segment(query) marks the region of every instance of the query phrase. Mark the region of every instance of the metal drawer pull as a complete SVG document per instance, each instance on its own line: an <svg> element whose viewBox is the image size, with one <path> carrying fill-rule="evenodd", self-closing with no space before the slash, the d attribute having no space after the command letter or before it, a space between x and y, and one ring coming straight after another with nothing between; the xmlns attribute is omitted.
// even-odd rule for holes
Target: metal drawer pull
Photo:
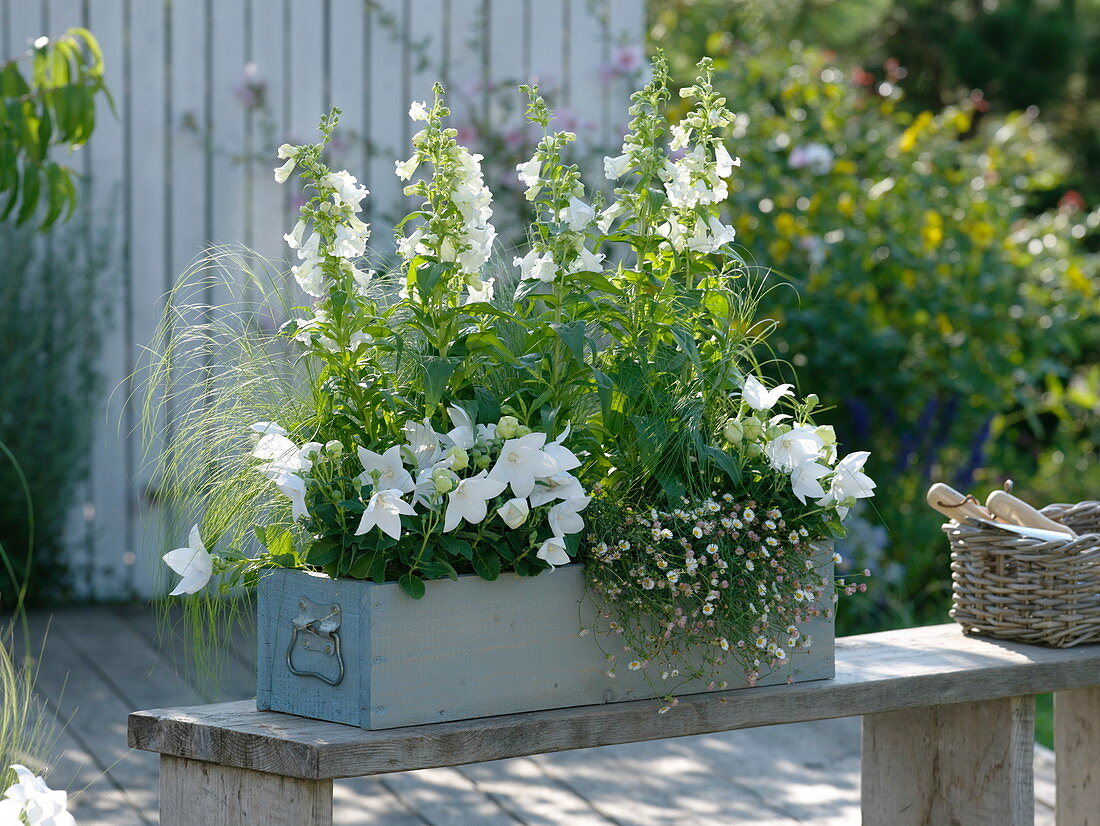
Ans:
<svg viewBox="0 0 1100 826"><path fill-rule="evenodd" d="M341 610L338 604L325 605L314 603L305 597L299 600L299 615L292 621L294 627L286 655L287 666L292 674L305 677L314 677L332 686L337 686L343 681L345 669L341 651L339 632L341 621ZM302 641L302 648L308 651L317 651L328 656L335 656L338 666L338 674L334 679L316 671L298 669L293 662L293 653L300 636Z"/></svg>

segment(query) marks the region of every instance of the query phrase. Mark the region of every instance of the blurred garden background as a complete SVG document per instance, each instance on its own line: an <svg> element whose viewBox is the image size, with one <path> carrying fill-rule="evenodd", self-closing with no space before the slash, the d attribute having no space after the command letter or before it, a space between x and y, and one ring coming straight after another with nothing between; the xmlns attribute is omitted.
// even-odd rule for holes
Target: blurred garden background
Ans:
<svg viewBox="0 0 1100 826"><path fill-rule="evenodd" d="M553 57L573 67L539 76L565 127L578 131L581 161L597 169L603 154L616 154L626 111L608 105L643 77L647 52L662 48L684 81L704 54L714 58L717 83L738 115L728 146L742 159L726 210L752 272L769 286L761 310L778 322L769 358L774 377L813 390L832 408L820 418L835 426L842 442L872 451L868 471L879 483L876 500L852 519L844 554L853 570L871 569L868 591L842 603L840 634L944 621L950 604L948 549L937 515L922 503L928 484L941 480L982 497L1011 478L1017 494L1037 505L1098 497L1100 488L1100 0L650 0L646 5L594 0L565 0L575 30L597 32L589 42L566 32ZM120 189L104 186L86 196L96 207L44 232L14 209L0 224L2 237L0 435L22 467L34 504L32 602L115 601L151 596L154 580L101 566L94 547L111 545L122 565L138 567L143 529L121 528L160 504L132 432L141 416L127 371L103 365L112 345L138 370L153 307L204 242L234 240L274 250L295 203L265 202L275 146L309 128L329 103L371 111L371 89L360 80L352 93L337 43L295 65L327 61L312 93L271 54L258 27L280 25L278 44L302 55L294 3L282 3L283 22L267 20L258 1L228 3L208 20L207 61L188 76L170 18L146 21L169 55L158 70L105 48L106 84L118 105L102 99L89 149L72 164L79 187L91 187L100 168L87 153L125 152ZM455 55L409 33L414 4L326 0L325 31L349 31L342 8L400 47L405 76L448 79L457 96L460 139L484 155L503 239L525 206L513 169L530 152L516 83L536 75L538 36L527 40L510 66L474 60L467 77ZM406 135L381 144L351 119L332 153L373 189L374 239L388 243L387 219L399 212L392 166ZM433 0L456 44L476 39L482 20L513 16L531 34L541 3ZM20 570L32 532L18 471L0 462L0 534ZM137 37L145 7L96 2L80 12L89 28L119 22ZM158 160L143 162L145 132L132 101L144 82L158 132ZM68 25L61 9L82 4L51 0L34 11L38 31L57 35ZM2 0L3 58L28 48L11 23L24 0ZM213 183L236 180L244 206L223 220ZM104 473L130 491L110 509L94 501ZM203 213L204 228L188 239L174 229L190 210ZM217 48L227 27L242 35L237 52ZM404 82L400 94L379 91L403 105L416 83ZM162 206L152 215L139 199L151 191ZM225 145L226 120L246 149ZM192 199L185 189L196 179L208 185ZM5 577L0 593L9 602L15 590ZM196 82L208 97L186 98Z"/></svg>

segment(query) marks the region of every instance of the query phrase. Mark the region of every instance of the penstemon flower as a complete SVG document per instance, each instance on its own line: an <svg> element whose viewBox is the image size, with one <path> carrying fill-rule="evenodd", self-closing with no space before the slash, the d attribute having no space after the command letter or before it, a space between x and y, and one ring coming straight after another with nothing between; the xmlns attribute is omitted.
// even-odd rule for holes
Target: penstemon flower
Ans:
<svg viewBox="0 0 1100 826"><path fill-rule="evenodd" d="M414 153L408 160L396 164L398 178L409 180L424 164L431 168L431 177L413 182L404 188L405 195L423 198L423 223L416 224L407 234L399 230L398 251L408 272L407 288L411 294L422 281L439 280L432 272L446 271L447 283L466 288L466 302L489 301L493 294L493 279L481 279L481 270L491 255L496 232L490 220L492 195L485 183L481 167L482 156L471 153L457 142L455 130L444 127L443 120L451 113L442 101L443 87L436 83L433 104L413 103L409 117L426 125L413 137ZM440 270L438 265L452 265Z"/></svg>

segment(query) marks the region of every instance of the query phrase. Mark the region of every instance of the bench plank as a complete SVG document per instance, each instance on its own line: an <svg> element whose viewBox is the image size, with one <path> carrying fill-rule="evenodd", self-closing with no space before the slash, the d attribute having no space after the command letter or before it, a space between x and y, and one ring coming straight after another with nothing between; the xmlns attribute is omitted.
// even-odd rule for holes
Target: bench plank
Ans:
<svg viewBox="0 0 1100 826"><path fill-rule="evenodd" d="M956 625L949 624L843 638L837 641L835 680L705 694L683 699L676 710L659 716L653 701L625 702L374 731L269 712L257 712L250 701L184 708L143 711L130 715L129 745L163 754L306 779L330 779L462 764L573 749L948 704L972 702L1094 686L1100 673L1100 645L1055 649L964 636Z"/></svg>

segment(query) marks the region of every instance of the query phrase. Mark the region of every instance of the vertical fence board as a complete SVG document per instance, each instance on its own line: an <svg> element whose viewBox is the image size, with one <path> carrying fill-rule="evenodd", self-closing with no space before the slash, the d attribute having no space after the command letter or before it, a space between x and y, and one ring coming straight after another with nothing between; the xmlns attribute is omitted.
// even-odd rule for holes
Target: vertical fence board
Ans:
<svg viewBox="0 0 1100 826"><path fill-rule="evenodd" d="M131 291L127 371L131 375L142 362L143 346L152 339L163 305L166 232L164 156L166 150L163 107L159 105L165 92L165 4L130 1L129 13L129 103L127 116L130 191L128 199L130 238L129 272ZM134 525L122 558L127 591L148 593L152 586L152 566L145 558L139 559L140 548L159 545L158 514L156 504L145 493L152 480L147 464L143 462L138 430L141 402L134 395L138 385L128 380L126 387L125 429L130 433L128 467L134 487L129 498ZM154 433L162 433L166 423L158 420ZM156 452L160 439L154 439L150 449Z"/></svg>
<svg viewBox="0 0 1100 826"><path fill-rule="evenodd" d="M402 29L405 21L406 0L378 0L371 22L369 74L373 93L368 100L374 152L366 178L372 194L372 216L378 228L373 240L379 250L392 249L391 240L382 228L400 212L401 183L394 174L394 159L408 157L412 149L406 142L407 126L408 91L401 75L406 56L406 34Z"/></svg>
<svg viewBox="0 0 1100 826"><path fill-rule="evenodd" d="M331 59L330 85L333 104L342 110L339 132L339 143L334 154L334 162L341 168L346 168L366 186L371 194L363 203L365 211L374 195L374 182L365 178L366 170L363 165L364 149L368 126L367 107L369 82L366 73L362 70L364 45L368 34L367 21L362 0L332 0L329 38Z"/></svg>
<svg viewBox="0 0 1100 826"><path fill-rule="evenodd" d="M285 105L284 47L285 19L281 5L262 0L252 0L253 5L251 17L252 43L251 59L255 66L256 77L263 87L263 99L250 115L252 122L251 145L247 149L251 174L251 192L252 246L261 257L275 264L284 258L285 247L282 237L285 214L281 187L273 180L273 170L278 164L274 151L283 141L288 114Z"/></svg>
<svg viewBox="0 0 1100 826"><path fill-rule="evenodd" d="M124 334L130 287L127 269L121 266L111 269L111 285L117 298L108 330L103 337L99 364L105 392L104 407L93 413L96 427L91 460L92 498L84 509L91 525L95 551L89 570L88 596L101 599L118 595L117 579L130 528L127 502L132 490L125 465L126 441L130 436L123 431L122 416L125 403L125 388L119 386L125 377L129 345ZM84 209L108 230L101 238L108 239L117 258L124 266L127 239L122 214L128 193L125 189L123 133L124 125L123 89L124 17L123 0L97 0L89 5L88 25L93 32L101 32L106 84L116 93L117 115L103 99L98 100L96 133L85 149L91 171L89 197Z"/></svg>

